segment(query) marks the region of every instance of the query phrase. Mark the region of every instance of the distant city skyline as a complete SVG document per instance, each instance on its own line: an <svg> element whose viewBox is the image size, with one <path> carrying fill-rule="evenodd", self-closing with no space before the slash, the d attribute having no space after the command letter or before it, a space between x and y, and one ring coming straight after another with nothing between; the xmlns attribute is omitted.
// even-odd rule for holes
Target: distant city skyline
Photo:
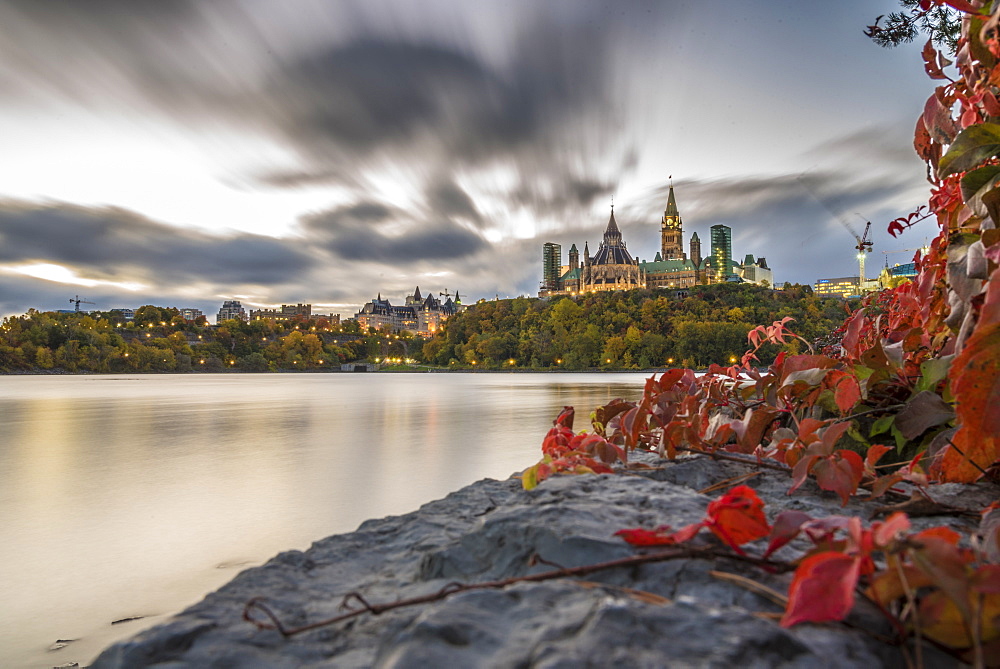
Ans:
<svg viewBox="0 0 1000 669"><path fill-rule="evenodd" d="M808 283L854 271L854 240L842 224L873 227L872 275L892 250L920 247L936 228L930 220L893 241L885 224L928 200L923 167L912 151L912 127L934 85L923 72L919 43L885 51L861 34L877 15L899 9L896 0L845 0L835 3L751 0L709 12L699 2L588 1L352 1L302 0L293 6L238 0L210 3L182 0L72 3L11 0L0 4L0 144L0 316L65 308L76 294L102 309L152 304L215 311L224 300L240 300L247 309L302 302L347 318L379 292L404 296L416 286L461 292L468 302L538 292L541 244L600 240L612 196L619 225L634 254L652 260L671 174L687 232L707 239L714 224L731 227L733 252L766 256L778 282Z"/></svg>

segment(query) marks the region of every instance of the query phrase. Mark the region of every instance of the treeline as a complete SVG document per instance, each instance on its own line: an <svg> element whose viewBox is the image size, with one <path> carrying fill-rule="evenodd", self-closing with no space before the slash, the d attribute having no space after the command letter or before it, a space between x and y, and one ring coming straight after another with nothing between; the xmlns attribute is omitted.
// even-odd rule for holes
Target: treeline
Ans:
<svg viewBox="0 0 1000 669"><path fill-rule="evenodd" d="M30 311L22 316L5 318L0 326L0 373L46 370L70 372L171 372L236 370L257 372L287 369L321 369L339 366L341 362L373 357L389 348L386 337L362 336L354 322L334 327L325 318L302 318L288 322L228 320L216 326L208 326L203 317L192 323L179 316L177 309L147 305L136 310L134 321L126 321L120 312L68 313Z"/></svg>
<svg viewBox="0 0 1000 669"><path fill-rule="evenodd" d="M756 285L721 284L691 288L687 297L679 298L661 291L641 290L590 294L581 297L544 300L528 298L479 303L472 309L450 318L441 332L424 345L423 352L428 362L455 367L505 368L512 367L583 369L589 368L640 369L668 366L703 368L712 363L729 364L748 348L746 334L753 328L789 316L795 319L790 329L811 341L829 334L843 322L846 307L840 299L815 296L808 286L790 286L780 292ZM761 360L776 355L780 348L770 347L762 351ZM788 347L796 352L800 344L794 341Z"/></svg>

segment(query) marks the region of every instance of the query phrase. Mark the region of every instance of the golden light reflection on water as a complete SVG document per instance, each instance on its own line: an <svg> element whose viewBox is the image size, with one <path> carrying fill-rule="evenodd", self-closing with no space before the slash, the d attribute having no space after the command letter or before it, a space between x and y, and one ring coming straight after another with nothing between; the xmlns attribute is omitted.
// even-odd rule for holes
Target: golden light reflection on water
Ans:
<svg viewBox="0 0 1000 669"><path fill-rule="evenodd" d="M482 477L502 478L537 461L542 437L563 404L578 404L582 423L592 407L617 396L640 393L642 375L208 375L120 377L0 377L0 573L5 581L0 619L0 655L9 666L50 666L76 660L83 665L114 639L130 635L195 601L237 573L217 566L263 562L281 550L304 547L327 535L352 530L368 518L404 513ZM56 639L80 639L60 651L45 652ZM110 627L112 620L147 615L143 621Z"/></svg>

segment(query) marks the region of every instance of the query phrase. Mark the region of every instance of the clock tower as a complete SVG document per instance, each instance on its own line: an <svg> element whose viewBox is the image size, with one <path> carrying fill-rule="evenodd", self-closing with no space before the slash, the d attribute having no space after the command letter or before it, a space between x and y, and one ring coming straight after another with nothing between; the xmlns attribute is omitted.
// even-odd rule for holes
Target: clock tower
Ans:
<svg viewBox="0 0 1000 669"><path fill-rule="evenodd" d="M682 221L677 208L672 183L669 189L668 200L664 214L661 220L661 252L663 260L686 260L687 257L683 250L683 240Z"/></svg>

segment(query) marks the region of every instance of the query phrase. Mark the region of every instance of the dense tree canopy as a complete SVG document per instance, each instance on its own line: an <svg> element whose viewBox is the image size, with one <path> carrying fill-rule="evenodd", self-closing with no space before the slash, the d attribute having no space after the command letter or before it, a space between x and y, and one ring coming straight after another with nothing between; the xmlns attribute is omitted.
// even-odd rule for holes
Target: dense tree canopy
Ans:
<svg viewBox="0 0 1000 669"><path fill-rule="evenodd" d="M809 287L795 286L781 292L755 285L722 284L692 288L686 298L662 291L642 290L592 294L573 299L567 297L548 300L521 298L481 303L449 320L444 329L423 347L427 361L452 366L559 368L655 368L676 364L697 367L730 362L745 351L747 333L758 324L789 316L797 320L798 330L809 339L827 335L844 319L845 305L838 299L816 297ZM764 353L772 356L779 350L774 346Z"/></svg>
<svg viewBox="0 0 1000 669"><path fill-rule="evenodd" d="M24 316L6 318L0 326L0 372L47 370L70 372L168 372L236 370L263 371L286 369L322 369L367 356L369 345L365 338L330 327L326 319L300 319L285 323L264 320L245 323L238 320L225 321L216 327L205 326L203 317L195 322L184 321L176 309L146 305L136 310L134 321L126 322L117 311L89 314L28 311Z"/></svg>

